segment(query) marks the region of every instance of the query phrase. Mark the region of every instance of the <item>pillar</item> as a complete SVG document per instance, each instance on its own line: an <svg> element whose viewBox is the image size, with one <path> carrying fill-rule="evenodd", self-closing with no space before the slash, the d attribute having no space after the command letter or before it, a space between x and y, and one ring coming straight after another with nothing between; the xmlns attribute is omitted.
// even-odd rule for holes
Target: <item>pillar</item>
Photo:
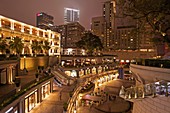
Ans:
<svg viewBox="0 0 170 113"><path fill-rule="evenodd" d="M79 73L80 70L76 70L77 78L80 78Z"/></svg>
<svg viewBox="0 0 170 113"><path fill-rule="evenodd" d="M88 68L90 69L90 74L92 74L92 67Z"/></svg>
<svg viewBox="0 0 170 113"><path fill-rule="evenodd" d="M12 67L10 66L8 67L7 68L7 84L12 84L13 82L13 78Z"/></svg>
<svg viewBox="0 0 170 113"><path fill-rule="evenodd" d="M97 66L96 69L96 74L98 74L98 70L99 66Z"/></svg>
<svg viewBox="0 0 170 113"><path fill-rule="evenodd" d="M51 78L50 85L50 91L52 94L53 90L53 83L54 77L52 80Z"/></svg>
<svg viewBox="0 0 170 113"><path fill-rule="evenodd" d="M25 98L21 98L20 102L19 103L19 113L25 113Z"/></svg>
<svg viewBox="0 0 170 113"><path fill-rule="evenodd" d="M30 34L32 34L32 27L30 27Z"/></svg>
<svg viewBox="0 0 170 113"><path fill-rule="evenodd" d="M39 36L39 30L37 30L37 36Z"/></svg>
<svg viewBox="0 0 170 113"><path fill-rule="evenodd" d="M45 32L43 30L43 37L45 37Z"/></svg>
<svg viewBox="0 0 170 113"><path fill-rule="evenodd" d="M14 23L15 22L11 21L11 30L14 30Z"/></svg>

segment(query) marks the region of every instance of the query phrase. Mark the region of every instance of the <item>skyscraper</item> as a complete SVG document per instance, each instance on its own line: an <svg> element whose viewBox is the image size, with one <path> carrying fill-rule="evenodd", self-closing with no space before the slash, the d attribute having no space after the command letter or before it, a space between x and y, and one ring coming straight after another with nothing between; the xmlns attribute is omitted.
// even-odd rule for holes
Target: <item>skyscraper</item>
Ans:
<svg viewBox="0 0 170 113"><path fill-rule="evenodd" d="M46 29L52 29L50 28L54 26L53 18L54 20L53 16L47 14L43 12L39 13L37 13L36 16L36 26L40 28L44 29L48 30Z"/></svg>
<svg viewBox="0 0 170 113"><path fill-rule="evenodd" d="M80 10L69 8L64 8L64 23L77 22L79 22L79 16Z"/></svg>
<svg viewBox="0 0 170 113"><path fill-rule="evenodd" d="M107 47L111 49L118 50L124 50L128 49L133 50L137 49L138 44L137 43L137 36L131 36L131 32L136 28L136 21L129 17L125 18L120 18L119 15L121 14L122 8L123 7L118 6L116 2L116 0L112 0L104 2L103 7L103 16L105 20L106 24L106 29L104 31L104 40L105 44L104 47Z"/></svg>
<svg viewBox="0 0 170 113"><path fill-rule="evenodd" d="M82 37L85 30L85 28L77 22L70 22L72 23L68 23L66 24L57 26L57 27L56 31L60 33L61 35L61 47L65 48L69 48L69 47L73 48L76 47L75 43L79 41L80 39L81 41L81 37Z"/></svg>
<svg viewBox="0 0 170 113"><path fill-rule="evenodd" d="M105 44L104 46L106 47L110 47L112 45L113 41L114 31L113 33L115 25L113 24L115 24L115 20L114 19L116 18L114 18L115 16L115 1L106 1L108 2L104 2L103 7L103 16L106 22L106 29L104 31L104 38L105 36L104 40Z"/></svg>
<svg viewBox="0 0 170 113"><path fill-rule="evenodd" d="M100 17L93 17L92 19L91 26L91 30L94 35L99 36L104 47L106 47L106 41L104 39L104 30L106 29L106 25L105 20L103 16L98 16Z"/></svg>

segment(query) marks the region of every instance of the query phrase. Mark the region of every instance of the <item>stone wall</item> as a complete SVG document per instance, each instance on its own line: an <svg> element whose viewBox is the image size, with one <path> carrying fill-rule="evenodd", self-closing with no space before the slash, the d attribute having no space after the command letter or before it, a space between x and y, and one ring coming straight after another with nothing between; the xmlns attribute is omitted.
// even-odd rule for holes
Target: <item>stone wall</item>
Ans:
<svg viewBox="0 0 170 113"><path fill-rule="evenodd" d="M165 80L170 81L170 76L169 78L170 73L170 69L164 68L151 67L147 66L144 66L132 64L130 66L130 70L136 75L140 76L141 78L145 80L145 83L152 83L156 81Z"/></svg>
<svg viewBox="0 0 170 113"><path fill-rule="evenodd" d="M153 98L152 97L148 98L145 98L140 100L136 100L134 103L133 109L133 113L170 113L170 97L160 96Z"/></svg>
<svg viewBox="0 0 170 113"><path fill-rule="evenodd" d="M49 64L50 66L55 64L57 61L57 60L56 56L52 56L48 57L49 56L44 56L42 57L27 57L26 56L25 61L24 61L24 58L21 58L20 63L20 68L21 70L24 69L24 62L26 63L25 64L26 68L28 71L31 70L35 70L39 67L37 66L43 66L47 67Z"/></svg>

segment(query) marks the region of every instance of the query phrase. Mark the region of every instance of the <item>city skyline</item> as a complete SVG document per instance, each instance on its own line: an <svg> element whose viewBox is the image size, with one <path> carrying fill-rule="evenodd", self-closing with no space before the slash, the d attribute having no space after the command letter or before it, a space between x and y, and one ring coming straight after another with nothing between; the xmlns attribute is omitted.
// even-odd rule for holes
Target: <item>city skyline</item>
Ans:
<svg viewBox="0 0 170 113"><path fill-rule="evenodd" d="M80 24L84 26L86 29L90 29L91 25L90 25L92 16L93 17L100 16L102 15L102 3L108 0L92 0L94 1L86 0L63 0L62 1L56 0L52 0L49 2L48 3L44 0L41 1L41 3L37 2L39 1L28 0L30 1L25 1L19 0L16 2L17 1L2 0L0 6L0 14L10 18L12 18L16 20L21 21L25 23L30 24L34 26L36 26L36 14L39 12L44 12L54 17L54 21L55 25L60 25L64 24L64 7L74 8L80 10ZM13 5L14 4L16 5Z"/></svg>

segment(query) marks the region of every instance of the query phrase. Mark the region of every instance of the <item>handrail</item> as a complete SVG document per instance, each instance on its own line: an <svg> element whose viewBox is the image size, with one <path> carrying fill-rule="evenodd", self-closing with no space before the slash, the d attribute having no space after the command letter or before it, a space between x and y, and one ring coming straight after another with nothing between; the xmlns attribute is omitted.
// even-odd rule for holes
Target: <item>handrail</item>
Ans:
<svg viewBox="0 0 170 113"><path fill-rule="evenodd" d="M164 81L161 81L153 83L137 86L132 87L132 85L130 88L126 88L126 90L122 85L122 88L120 90L119 96L125 99L129 99L127 100L134 99L139 99L151 96L154 97L157 95L163 95L167 97L170 95L170 91L169 93L168 88L170 86L170 82Z"/></svg>

